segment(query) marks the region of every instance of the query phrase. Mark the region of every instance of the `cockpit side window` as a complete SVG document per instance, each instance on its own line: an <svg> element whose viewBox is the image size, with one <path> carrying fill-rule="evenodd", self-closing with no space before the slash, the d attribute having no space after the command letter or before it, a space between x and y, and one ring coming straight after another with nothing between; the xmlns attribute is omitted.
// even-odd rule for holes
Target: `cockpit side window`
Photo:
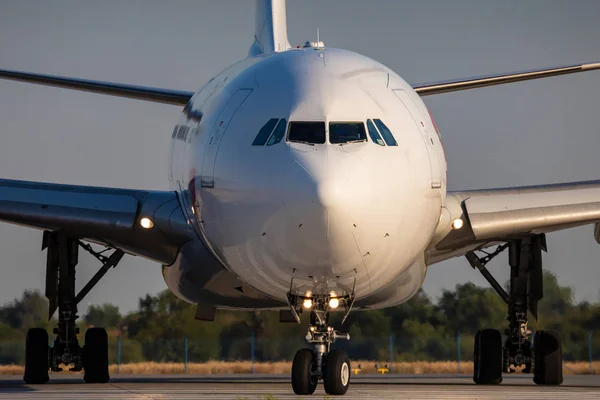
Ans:
<svg viewBox="0 0 600 400"><path fill-rule="evenodd" d="M267 141L267 140L273 131L278 120L277 118L272 118L261 128L253 142L251 146L263 146Z"/></svg>
<svg viewBox="0 0 600 400"><path fill-rule="evenodd" d="M367 138L363 122L329 122L329 141L333 144L340 144L358 142L363 142L367 141Z"/></svg>
<svg viewBox="0 0 600 400"><path fill-rule="evenodd" d="M385 146L385 144L379 133L375 127L375 126L371 120L367 120L367 126L369 134L370 137L373 142L381 146Z"/></svg>
<svg viewBox="0 0 600 400"><path fill-rule="evenodd" d="M289 123L289 130L287 140L291 142L296 142L310 144L324 144L326 139L325 128L325 122L299 122L295 121Z"/></svg>
<svg viewBox="0 0 600 400"><path fill-rule="evenodd" d="M267 143L267 146L271 146L276 144L280 142L285 134L286 126L286 119L281 119L278 124L273 133L269 139Z"/></svg>
<svg viewBox="0 0 600 400"><path fill-rule="evenodd" d="M374 119L374 122L378 129L381 134L381 135L388 146L397 146L397 143L393 135L386 125L379 119Z"/></svg>

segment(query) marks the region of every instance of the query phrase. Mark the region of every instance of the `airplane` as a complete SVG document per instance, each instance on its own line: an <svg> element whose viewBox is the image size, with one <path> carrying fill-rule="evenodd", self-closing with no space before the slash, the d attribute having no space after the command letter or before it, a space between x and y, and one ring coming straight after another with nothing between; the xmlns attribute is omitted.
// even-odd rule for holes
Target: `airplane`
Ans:
<svg viewBox="0 0 600 400"><path fill-rule="evenodd" d="M49 370L60 371L63 364L83 373L85 383L108 382L108 342L106 330L96 327L86 330L84 347L77 341L77 305L126 254L144 257L161 264L164 280L175 296L195 305L197 320L213 321L217 310L279 310L281 322L299 322L302 312L311 316L306 339L312 348L300 349L294 357L291 374L292 390L298 395L311 395L321 380L328 395L344 395L350 386L350 359L332 344L351 338L327 323L330 313L384 308L407 302L421 287L429 265L461 255L480 272L506 303L509 324L504 339L498 329L482 329L475 337L473 381L477 384L500 384L503 375L522 367L539 385L559 385L563 381L560 337L556 332L540 330L533 337L528 327L528 312L537 317L537 303L542 297L542 252L546 250L545 233L595 223L594 237L600 243L600 181L465 191L447 191L446 158L439 130L421 97L600 69L600 62L412 85L381 63L350 51L326 47L320 39L292 47L287 38L285 0L257 0L254 38L246 58L222 71L196 92L165 89L0 69L0 78L183 107L182 115L171 133L169 191L153 191L8 180L0 179L0 220L42 230L42 246L47 252L45 293L49 301L49 317L59 310L52 348L46 330L35 327L27 332L24 382L39 385L49 380ZM80 250L93 254L103 266L78 294L75 290L75 274ZM486 263L507 250L511 274L508 293L487 270ZM105 246L102 252L90 244Z"/></svg>

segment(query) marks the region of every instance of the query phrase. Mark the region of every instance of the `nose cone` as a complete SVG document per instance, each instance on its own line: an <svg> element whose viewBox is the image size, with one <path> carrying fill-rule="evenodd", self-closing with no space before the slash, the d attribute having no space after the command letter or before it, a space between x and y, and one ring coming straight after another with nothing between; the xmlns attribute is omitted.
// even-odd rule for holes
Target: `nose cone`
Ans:
<svg viewBox="0 0 600 400"><path fill-rule="evenodd" d="M318 204L328 211L339 211L344 208L347 203L352 200L354 186L349 184L345 180L326 178L315 183L316 189L316 199Z"/></svg>
<svg viewBox="0 0 600 400"><path fill-rule="evenodd" d="M307 150L303 149L293 152L296 166L292 170L286 181L295 183L293 189L283 191L285 210L282 223L287 227L285 236L294 245L289 247L292 253L287 256L302 264L297 271L307 276L335 276L346 277L355 276L358 270L366 274L366 265L363 259L362 247L366 230L371 229L363 222L365 205L371 203L372 190L364 168L360 168L363 164L358 158L346 153L341 158L338 153L339 146L316 146Z"/></svg>

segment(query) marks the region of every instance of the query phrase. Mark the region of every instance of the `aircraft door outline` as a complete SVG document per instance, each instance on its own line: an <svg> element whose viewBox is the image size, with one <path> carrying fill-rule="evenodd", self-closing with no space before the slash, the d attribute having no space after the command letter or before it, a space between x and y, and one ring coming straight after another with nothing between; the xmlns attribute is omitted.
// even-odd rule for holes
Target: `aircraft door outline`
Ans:
<svg viewBox="0 0 600 400"><path fill-rule="evenodd" d="M237 111L252 92L252 89L238 89L232 96L221 111L212 130L205 148L202 164L201 187L210 188L214 187L214 169L219 146L231 120Z"/></svg>
<svg viewBox="0 0 600 400"><path fill-rule="evenodd" d="M420 116L421 114L417 106L417 105L403 89L392 89L393 93L398 97L411 116L415 124L420 130L428 152L431 168L431 189L439 189L442 185L442 178L440 174L441 171L440 162L431 132L425 125L423 121L424 116Z"/></svg>

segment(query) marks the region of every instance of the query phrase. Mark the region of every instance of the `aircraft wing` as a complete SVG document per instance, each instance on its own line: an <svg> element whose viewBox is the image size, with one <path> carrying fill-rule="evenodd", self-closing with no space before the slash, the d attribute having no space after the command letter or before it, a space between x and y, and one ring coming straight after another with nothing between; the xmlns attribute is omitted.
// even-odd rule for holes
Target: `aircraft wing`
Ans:
<svg viewBox="0 0 600 400"><path fill-rule="evenodd" d="M594 63L586 63L557 67L524 71L501 74L489 75L477 77L443 81L431 83L413 85L413 89L421 96L425 96L465 90L477 88L536 79L582 72L600 69L600 62Z"/></svg>
<svg viewBox="0 0 600 400"><path fill-rule="evenodd" d="M487 247L513 239L531 235L540 234L578 226L600 222L600 181L590 181L559 184L512 188L448 192L437 231L427 251L428 265L450 258L463 255L470 251ZM596 225L594 232L596 241L600 243L600 226ZM459 218L464 225L459 229L453 228L453 222Z"/></svg>
<svg viewBox="0 0 600 400"><path fill-rule="evenodd" d="M135 190L42 183L0 179L0 220L43 230L65 232L70 236L110 246L166 264L170 264L175 260L179 247L191 239L193 232L184 215L177 194L173 192ZM147 229L141 226L141 218L149 218L153 226Z"/></svg>
<svg viewBox="0 0 600 400"><path fill-rule="evenodd" d="M194 233L183 212L176 192L167 192L79 186L8 180L0 179L0 220L43 230L66 232L72 237L106 245L165 264L173 263L180 247L193 238ZM183 91L84 79L5 70L0 70L0 79L12 80L102 94L172 105L186 105L195 93ZM140 224L142 218L151 219L153 227L146 229Z"/></svg>
<svg viewBox="0 0 600 400"><path fill-rule="evenodd" d="M81 91L108 95L165 104L178 105L186 105L194 94L194 92L176 90L133 85L101 81L41 74L7 70L0 69L0 79L5 79L63 88Z"/></svg>

